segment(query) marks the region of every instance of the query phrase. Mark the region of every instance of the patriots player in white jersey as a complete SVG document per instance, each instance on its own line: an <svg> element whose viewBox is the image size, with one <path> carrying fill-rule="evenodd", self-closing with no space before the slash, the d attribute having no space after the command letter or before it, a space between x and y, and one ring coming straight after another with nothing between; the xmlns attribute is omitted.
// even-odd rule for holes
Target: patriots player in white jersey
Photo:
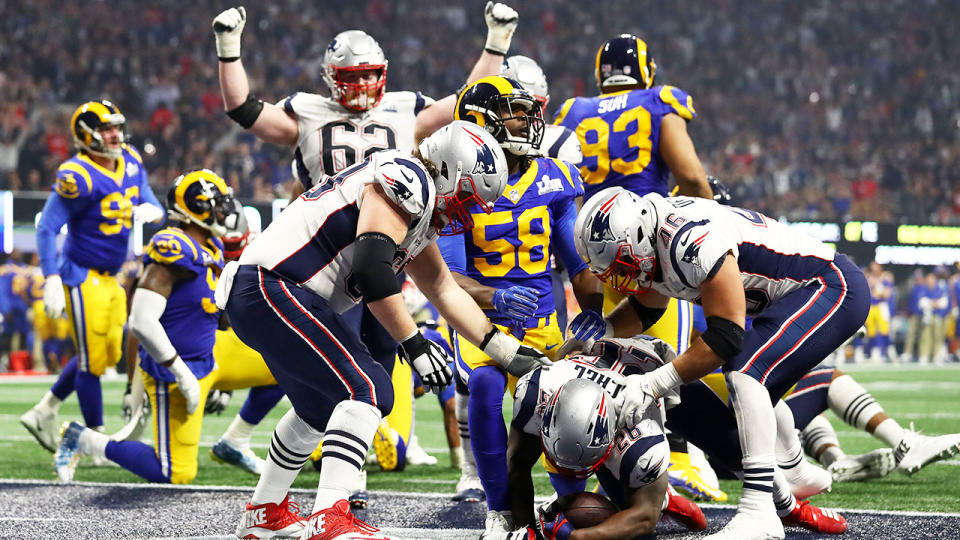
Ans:
<svg viewBox="0 0 960 540"><path fill-rule="evenodd" d="M629 424L649 403L669 391L722 367L741 434L744 478L743 491L737 514L715 538L783 538L784 532L771 498L778 419L771 404L858 329L866 319L870 297L865 277L854 263L828 246L754 211L720 205L714 201L687 197L664 198L654 193L641 197L618 187L603 190L583 206L575 228L579 251L595 273L627 297L606 319L602 334L616 336L633 335L652 325L661 315L669 297L679 298L703 305L708 328L676 361L648 374L629 378L620 405L620 421ZM750 331L744 332L745 315L754 317Z"/></svg>
<svg viewBox="0 0 960 540"><path fill-rule="evenodd" d="M452 120L456 99L453 95L437 101L416 92L386 92L388 62L380 46L374 38L360 30L348 30L337 35L326 48L324 54L323 78L331 97L309 92L295 93L275 104L260 101L252 95L240 55L240 42L247 15L243 6L224 10L213 21L219 64L219 79L227 115L261 140L290 147L293 151L292 171L299 182L293 186L291 201L315 185L381 150L394 149L410 154L418 141ZM505 4L488 2L484 14L489 29L485 48L468 78L468 82L497 73L510 44L518 19L517 12ZM391 371L397 345L367 309L359 307L348 316L368 339L374 357ZM224 441L248 440L254 426L238 414L233 423L241 429L230 429L223 437ZM350 499L357 509L366 506L366 491L360 491ZM270 404L258 404L257 410L269 411Z"/></svg>
<svg viewBox="0 0 960 540"><path fill-rule="evenodd" d="M661 513L667 514L695 531L707 528L706 518L695 504L680 497L668 484L666 472L671 455L664 434L664 409L667 428L695 436L709 453L735 470L739 469L736 423L732 413L703 382L666 393L661 400L653 401L626 426L618 429L614 405L629 388L627 382L631 375L651 372L671 362L676 356L670 345L656 338L638 336L634 338L608 338L597 340L585 351L553 364L549 370L536 369L518 381L510 439L509 458L510 484L514 517L528 528L506 535L511 539L527 539L539 535L549 540L592 540L630 538L653 533ZM595 473L606 494L622 510L597 526L575 530L564 517L562 508L554 504L540 511L538 526L532 526L533 488L530 472L541 453L563 473L582 476ZM786 523L825 533L841 533L847 528L844 518L797 501L785 477L777 471L774 489L778 512Z"/></svg>
<svg viewBox="0 0 960 540"><path fill-rule="evenodd" d="M397 151L378 152L297 198L221 275L215 298L223 305L238 336L262 356L294 407L279 421L256 489L237 530L237 537L250 538L297 535L306 540L382 539L376 529L354 518L346 499L357 478L375 432L393 405L393 387L385 368L373 358L356 328L348 324L342 314L362 301L400 345L400 352L428 387L441 390L453 380L448 356L439 346L424 338L407 311L396 275L404 269L450 325L511 373L518 375L550 362L546 357L495 328L467 293L456 284L433 241L446 226L454 235L472 228L471 207L489 208L502 195L507 179L506 159L492 135L470 122L452 122L421 142L413 157ZM286 495L297 474L321 439L323 443L322 467L313 513L305 520L290 510Z"/></svg>

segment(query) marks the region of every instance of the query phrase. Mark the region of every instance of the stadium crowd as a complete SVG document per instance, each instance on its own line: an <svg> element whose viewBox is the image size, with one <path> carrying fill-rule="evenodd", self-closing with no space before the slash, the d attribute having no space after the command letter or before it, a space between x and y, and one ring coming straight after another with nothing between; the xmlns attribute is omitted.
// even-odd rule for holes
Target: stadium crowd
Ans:
<svg viewBox="0 0 960 540"><path fill-rule="evenodd" d="M592 74L594 48L612 31L635 31L647 40L658 62L657 81L681 87L693 96L698 115L690 130L708 172L726 180L741 205L797 220L861 219L960 225L960 149L958 142L960 76L947 64L960 53L950 2L913 2L697 2L685 4L684 17L676 17L674 5L617 0L600 4L562 0L543 7L521 20L513 51L539 59L549 77L553 97L549 117L565 97L595 93ZM7 38L0 45L0 189L48 191L57 165L73 153L66 125L76 103L103 97L114 100L126 114L134 145L143 150L152 185L161 193L183 167L209 167L222 172L239 196L263 201L284 195L291 177L288 153L240 131L223 115L209 21L219 8L212 3L160 0L149 5L109 0L94 4L15 0L3 3L0 29ZM268 13L249 37L252 54L244 60L255 92L267 100L280 100L295 89L319 88L323 47L339 29L366 28L382 43L390 60L388 87L420 90L437 98L456 90L476 57L483 23L464 0L430 10L407 1L367 0L363 9L344 9L346 2L292 0L283 4L251 6ZM460 38L471 43L450 45Z"/></svg>

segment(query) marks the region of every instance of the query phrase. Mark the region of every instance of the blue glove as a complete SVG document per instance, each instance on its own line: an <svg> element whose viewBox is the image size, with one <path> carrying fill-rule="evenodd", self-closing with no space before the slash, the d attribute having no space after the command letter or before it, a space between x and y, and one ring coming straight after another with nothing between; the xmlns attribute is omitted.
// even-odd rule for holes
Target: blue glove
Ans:
<svg viewBox="0 0 960 540"><path fill-rule="evenodd" d="M500 289L496 291L493 296L492 303L493 307L501 314L516 320L521 321L535 316L538 306L538 295L536 290L531 288L520 286L514 286L506 289Z"/></svg>
<svg viewBox="0 0 960 540"><path fill-rule="evenodd" d="M556 500L553 504L539 511L539 517L540 527L542 535L545 540L567 540L575 529L569 522L560 508Z"/></svg>
<svg viewBox="0 0 960 540"><path fill-rule="evenodd" d="M576 316L568 327L573 338L585 342L602 338L605 334L607 328L605 319L600 312L593 310L585 310Z"/></svg>

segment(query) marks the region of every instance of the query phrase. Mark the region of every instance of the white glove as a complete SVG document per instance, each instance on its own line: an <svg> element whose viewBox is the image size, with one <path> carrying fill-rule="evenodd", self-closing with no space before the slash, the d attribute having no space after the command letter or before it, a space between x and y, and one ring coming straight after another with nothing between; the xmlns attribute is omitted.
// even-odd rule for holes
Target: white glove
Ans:
<svg viewBox="0 0 960 540"><path fill-rule="evenodd" d="M494 327L485 337L482 344L481 350L509 373L519 377L539 367L547 369L552 363L544 354L537 350L523 344L519 341Z"/></svg>
<svg viewBox="0 0 960 540"><path fill-rule="evenodd" d="M165 216L165 211L159 207L149 203L144 203L134 207L133 212L134 220L141 223L160 223Z"/></svg>
<svg viewBox="0 0 960 540"><path fill-rule="evenodd" d="M451 383L453 379L453 373L448 364L453 361L441 347L432 341L426 339L420 332L416 332L402 341L399 350L401 358L411 364L427 388L438 393Z"/></svg>
<svg viewBox="0 0 960 540"><path fill-rule="evenodd" d="M614 407L617 412L618 424L618 429L628 429L634 427L642 419L645 412L651 405L658 404L649 380L646 374L629 375L624 379L625 387L614 401Z"/></svg>
<svg viewBox="0 0 960 540"><path fill-rule="evenodd" d="M246 15L244 7L240 6L222 11L213 21L212 26L215 34L217 54L219 59L223 61L230 61L239 59L240 55L240 48L241 36L246 20Z"/></svg>
<svg viewBox="0 0 960 540"><path fill-rule="evenodd" d="M485 50L497 54L504 55L508 52L513 35L518 23L518 13L508 5L498 2L488 1L485 7L484 15L488 29Z"/></svg>
<svg viewBox="0 0 960 540"><path fill-rule="evenodd" d="M186 409L188 414L192 414L197 410L200 399L200 386L198 380L189 368L178 355L173 362L168 368L175 378L179 390L186 400Z"/></svg>
<svg viewBox="0 0 960 540"><path fill-rule="evenodd" d="M55 319L59 318L63 315L66 306L65 293L62 281L59 275L53 274L45 277L44 294L43 298L45 310L48 317Z"/></svg>

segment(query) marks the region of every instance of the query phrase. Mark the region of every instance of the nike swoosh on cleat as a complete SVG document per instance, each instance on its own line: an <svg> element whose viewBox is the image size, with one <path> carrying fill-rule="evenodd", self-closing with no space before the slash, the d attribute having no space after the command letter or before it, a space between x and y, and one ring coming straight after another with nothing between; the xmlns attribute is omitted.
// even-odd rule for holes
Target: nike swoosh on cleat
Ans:
<svg viewBox="0 0 960 540"><path fill-rule="evenodd" d="M547 346L546 345L545 350L550 350L558 345L555 344L553 345Z"/></svg>

